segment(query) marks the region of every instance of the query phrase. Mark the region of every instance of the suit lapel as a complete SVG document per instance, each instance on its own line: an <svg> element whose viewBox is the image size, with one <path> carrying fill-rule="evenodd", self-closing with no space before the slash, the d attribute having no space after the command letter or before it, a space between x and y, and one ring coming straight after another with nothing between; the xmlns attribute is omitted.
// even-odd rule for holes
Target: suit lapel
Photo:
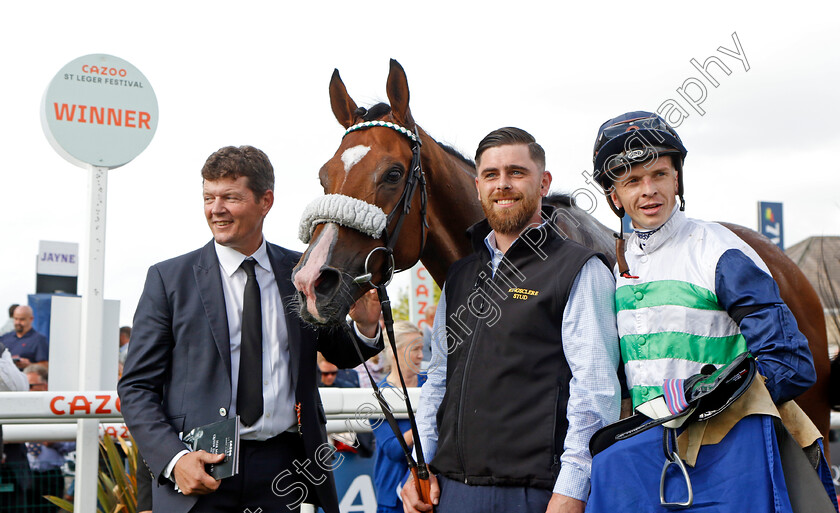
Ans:
<svg viewBox="0 0 840 513"><path fill-rule="evenodd" d="M213 337L223 363L226 369L226 376L231 377L231 367L229 330L220 271L220 266L212 240L201 251L198 264L193 267L195 277L203 307L210 326Z"/></svg>
<svg viewBox="0 0 840 513"><path fill-rule="evenodd" d="M298 314L291 309L290 305L295 303L289 300L297 293L291 280L291 273L295 264L280 247L272 244L267 244L267 251L281 298L281 302L285 317L290 358L290 368L292 389L296 390L299 375L301 351L301 327Z"/></svg>

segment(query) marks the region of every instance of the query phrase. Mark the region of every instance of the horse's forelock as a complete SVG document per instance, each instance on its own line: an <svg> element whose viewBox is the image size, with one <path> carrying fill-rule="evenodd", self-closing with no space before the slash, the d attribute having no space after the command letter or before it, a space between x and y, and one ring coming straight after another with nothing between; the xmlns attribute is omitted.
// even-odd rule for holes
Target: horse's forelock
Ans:
<svg viewBox="0 0 840 513"><path fill-rule="evenodd" d="M377 120L391 112L391 108L388 104L384 103L379 103L369 108L362 116L364 121L372 121Z"/></svg>

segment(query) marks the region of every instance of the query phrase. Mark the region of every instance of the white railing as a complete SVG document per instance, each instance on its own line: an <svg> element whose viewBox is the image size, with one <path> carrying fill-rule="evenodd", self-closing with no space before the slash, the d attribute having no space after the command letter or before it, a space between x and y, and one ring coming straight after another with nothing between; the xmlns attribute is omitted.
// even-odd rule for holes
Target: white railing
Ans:
<svg viewBox="0 0 840 513"><path fill-rule="evenodd" d="M83 392L0 392L0 423L3 427L3 438L5 442L48 441L74 441L78 432L76 421L80 419L96 419L100 422L99 427L100 437L106 433L114 436L127 433L122 417L119 399L115 391ZM381 416L378 404L370 388L338 389L319 389L327 418L327 430L332 433L349 431L360 432L371 431L367 419ZM401 393L390 388L382 391L397 418L407 418L407 410ZM408 393L414 409L419 402L419 388L411 388Z"/></svg>
<svg viewBox="0 0 840 513"><path fill-rule="evenodd" d="M93 392L0 392L0 423L3 427L3 439L8 442L41 441L45 440L60 441L71 441L76 439L76 420L88 418L99 420L100 436L106 433L114 436L127 433L122 417L118 397L115 391ZM327 417L327 431L332 433L348 431L362 432L371 431L367 419L380 417L379 406L369 388L351 389L320 389L322 400ZM407 410L399 392L389 388L384 393L397 418L407 418ZM409 392L409 397L415 409L419 401L420 388L411 388ZM840 429L840 412L831 412L831 429Z"/></svg>

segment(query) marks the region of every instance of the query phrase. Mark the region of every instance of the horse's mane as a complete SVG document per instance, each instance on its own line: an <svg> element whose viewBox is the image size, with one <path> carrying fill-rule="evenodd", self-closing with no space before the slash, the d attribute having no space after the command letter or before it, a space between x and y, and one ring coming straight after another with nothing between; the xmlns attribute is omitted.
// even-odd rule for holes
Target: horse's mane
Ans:
<svg viewBox="0 0 840 513"><path fill-rule="evenodd" d="M356 110L354 114L361 117L365 121L374 121L383 117L391 112L391 108L388 104L380 102L372 106L368 109L361 107ZM435 141L445 152L461 161L474 169L475 165L473 161L465 156L457 150L448 145Z"/></svg>
<svg viewBox="0 0 840 513"><path fill-rule="evenodd" d="M575 206L573 202L572 198L569 194L565 193L555 193L550 194L543 199L543 204L550 205L556 207L570 207Z"/></svg>
<svg viewBox="0 0 840 513"><path fill-rule="evenodd" d="M463 162L473 169L475 169L475 164L473 160L468 158L452 147L448 145L438 142L438 145L447 153Z"/></svg>

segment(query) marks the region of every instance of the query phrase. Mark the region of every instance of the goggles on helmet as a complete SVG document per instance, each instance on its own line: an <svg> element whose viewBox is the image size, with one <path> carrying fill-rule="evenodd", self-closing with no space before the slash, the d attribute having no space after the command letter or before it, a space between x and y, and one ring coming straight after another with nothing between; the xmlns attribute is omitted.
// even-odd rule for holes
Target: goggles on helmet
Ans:
<svg viewBox="0 0 840 513"><path fill-rule="evenodd" d="M621 121L602 130L596 142L594 154L597 154L606 142L627 132L635 130L642 130L665 131L674 137L679 141L679 137L673 129L661 118L656 115L651 117L642 117ZM662 143L662 138L660 137L657 142Z"/></svg>
<svg viewBox="0 0 840 513"><path fill-rule="evenodd" d="M679 150L668 146L659 146L647 145L639 148L626 151L614 156L605 162L603 171L611 182L621 180L633 164L657 159L661 156L667 155L680 154Z"/></svg>

